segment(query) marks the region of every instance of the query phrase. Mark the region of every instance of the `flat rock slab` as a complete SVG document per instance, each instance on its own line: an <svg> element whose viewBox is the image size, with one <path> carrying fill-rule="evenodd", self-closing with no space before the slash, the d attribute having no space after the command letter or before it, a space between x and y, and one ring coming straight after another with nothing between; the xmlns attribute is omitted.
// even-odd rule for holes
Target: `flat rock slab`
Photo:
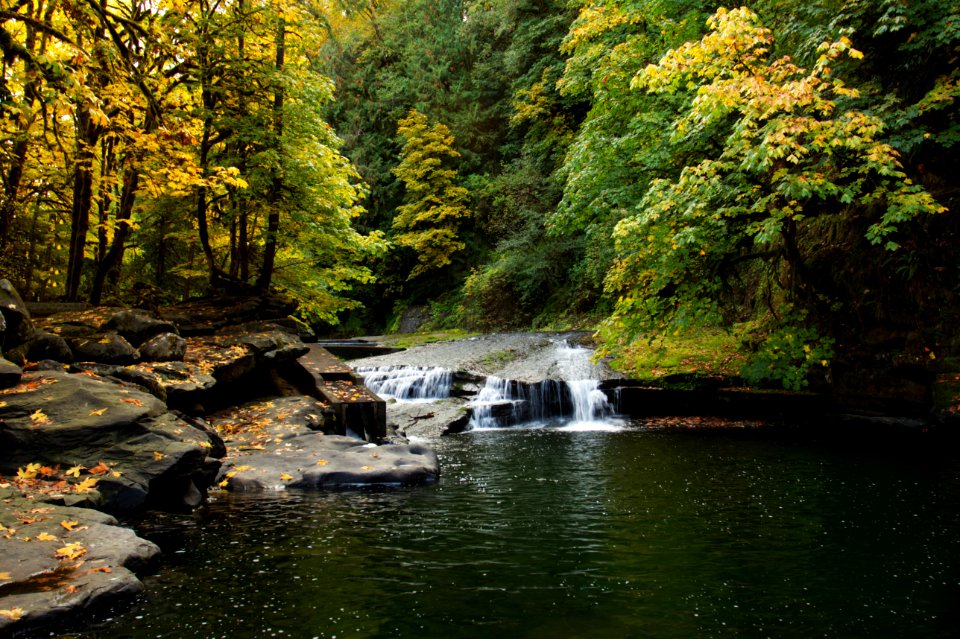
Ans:
<svg viewBox="0 0 960 639"><path fill-rule="evenodd" d="M325 489L377 485L410 485L432 483L439 477L439 462L435 453L427 447L408 444L375 445L356 438L325 434L317 429L316 418L323 414L326 405L311 398L291 397L245 405L239 422L235 411L211 416L210 421L223 434L229 452L218 477L219 485L224 489L253 491L299 489ZM253 440L244 424L255 424Z"/></svg>
<svg viewBox="0 0 960 639"><path fill-rule="evenodd" d="M446 434L462 432L468 425L470 413L467 401L458 397L422 403L404 402L388 402L386 406L388 423L409 437L439 437Z"/></svg>
<svg viewBox="0 0 960 639"><path fill-rule="evenodd" d="M25 374L18 385L0 392L0 472L10 474L29 464L37 463L52 467L81 466L88 469L105 461L112 471L98 476L96 488L101 500L93 503L111 512L135 509L145 504L148 494L167 492L184 494L198 487L189 485L201 473L212 444L206 434L168 412L166 406L154 397L135 388L91 375L51 371ZM74 491L67 485L63 489L67 495Z"/></svg>
<svg viewBox="0 0 960 639"><path fill-rule="evenodd" d="M157 546L136 536L132 530L120 526L113 517L90 509L50 505L29 500L8 484L0 482L0 611L0 636L13 636L21 632L57 624L81 612L87 612L128 600L143 591L143 586L136 576L159 552Z"/></svg>
<svg viewBox="0 0 960 639"><path fill-rule="evenodd" d="M352 380L355 376L353 369L341 361L322 346L315 344L307 344L308 351L298 361L311 375L318 384L325 380Z"/></svg>
<svg viewBox="0 0 960 639"><path fill-rule="evenodd" d="M569 359L570 351L563 345L578 345L589 338L589 334L578 332L560 333L512 333L490 334L461 339L418 345L394 354L352 360L351 364L357 367L404 366L439 367L486 377L490 376L530 383L535 383L547 379L608 379L621 377L602 361L591 366L585 357L575 363Z"/></svg>

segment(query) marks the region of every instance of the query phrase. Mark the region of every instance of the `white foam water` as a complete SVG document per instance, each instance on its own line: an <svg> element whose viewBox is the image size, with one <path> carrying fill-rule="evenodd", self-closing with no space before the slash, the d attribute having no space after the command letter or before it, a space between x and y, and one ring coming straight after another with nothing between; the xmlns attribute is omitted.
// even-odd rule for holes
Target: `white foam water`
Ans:
<svg viewBox="0 0 960 639"><path fill-rule="evenodd" d="M373 392L384 399L395 399L401 402L426 402L450 397L453 376L450 370L436 367L390 366L388 367L357 367L356 372L363 376L365 385Z"/></svg>

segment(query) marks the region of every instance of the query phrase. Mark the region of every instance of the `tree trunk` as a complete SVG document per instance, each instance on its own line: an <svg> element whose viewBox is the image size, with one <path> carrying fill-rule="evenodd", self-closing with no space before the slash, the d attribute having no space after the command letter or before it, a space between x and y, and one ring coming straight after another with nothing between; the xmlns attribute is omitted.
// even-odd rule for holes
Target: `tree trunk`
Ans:
<svg viewBox="0 0 960 639"><path fill-rule="evenodd" d="M118 269L122 260L123 250L130 226L129 222L132 217L132 212L139 183L140 175L138 169L132 168L127 171L125 175L116 220L116 226L112 243L99 263L95 274L90 297L91 304L100 305L105 282L108 275Z"/></svg>
<svg viewBox="0 0 960 639"><path fill-rule="evenodd" d="M80 136L74 170L72 195L70 240L65 291L65 299L72 302L78 300L85 250L86 238L89 226L89 219L93 198L93 163L95 158L93 150L99 136L99 131L85 111L78 113L78 129Z"/></svg>
<svg viewBox="0 0 960 639"><path fill-rule="evenodd" d="M269 206L263 262L257 283L258 288L268 291L272 279L277 249L280 224L280 214L279 207L283 189L282 166L283 108L285 96L282 80L285 52L285 20L280 17L275 40L276 52L275 64L276 80L273 109L274 145L277 152L277 161L267 198Z"/></svg>
<svg viewBox="0 0 960 639"><path fill-rule="evenodd" d="M23 131L12 149L11 162L4 184L4 192L2 202L0 202L0 249L5 248L8 240L11 227L15 216L20 184L22 180L29 145L27 133Z"/></svg>

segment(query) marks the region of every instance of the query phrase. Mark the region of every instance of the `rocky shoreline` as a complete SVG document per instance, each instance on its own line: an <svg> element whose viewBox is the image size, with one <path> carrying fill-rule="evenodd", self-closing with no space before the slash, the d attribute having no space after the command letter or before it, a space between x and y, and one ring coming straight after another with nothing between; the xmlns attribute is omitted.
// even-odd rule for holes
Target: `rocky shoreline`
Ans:
<svg viewBox="0 0 960 639"><path fill-rule="evenodd" d="M281 298L219 298L152 312L119 308L63 309L43 317L33 317L8 281L0 280L0 548L0 636L15 636L56 626L135 596L144 589L136 575L147 568L160 550L121 524L122 519L154 509L190 509L202 504L210 490L253 491L431 483L440 475L435 453L390 432L372 441L346 434L366 429L339 422L352 413L334 410L326 384L299 361L311 351L297 325L287 318L293 308ZM360 397L362 387L344 378L336 384L350 398Z"/></svg>

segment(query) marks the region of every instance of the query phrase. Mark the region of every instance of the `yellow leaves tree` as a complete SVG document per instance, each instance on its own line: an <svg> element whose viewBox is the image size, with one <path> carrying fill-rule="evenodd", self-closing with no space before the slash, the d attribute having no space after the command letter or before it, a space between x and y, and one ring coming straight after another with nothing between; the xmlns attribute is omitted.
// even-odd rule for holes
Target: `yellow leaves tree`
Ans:
<svg viewBox="0 0 960 639"><path fill-rule="evenodd" d="M632 88L672 96L683 102L673 124L673 142L686 150L683 169L674 177L654 180L635 212L620 221L613 232L619 260L606 279L607 290L619 297L613 324L641 333L706 317L718 319L727 296L750 266L761 276L756 303L774 310L775 322L809 326L808 316L828 317L841 301L833 267L814 264L813 253L824 250L824 233L864 236L869 243L896 251L895 231L914 218L946 211L923 187L909 180L897 151L883 138L884 122L862 106L860 90L847 85L834 70L864 57L847 37L821 43L816 61L808 68L800 67L790 56L774 57L774 35L750 9L718 10L707 22L708 32L699 40L674 48L633 77ZM777 343L777 358L788 366L760 367L793 387L804 384L804 376L785 371L792 366L802 370L830 356L830 339L813 333L795 344L817 345L817 358L799 350L783 356L785 340L771 327L768 337Z"/></svg>
<svg viewBox="0 0 960 639"><path fill-rule="evenodd" d="M465 245L459 238L459 228L462 221L472 215L466 203L469 194L466 188L456 185L457 171L450 166L452 161L460 156L454 147L454 138L447 127L440 123L430 125L426 116L416 110L412 110L398 122L398 133L405 141L399 165L392 171L404 184L406 189L405 204L398 208L392 226L397 233L394 237L396 244L414 249L419 263L411 270L408 279L413 279L426 272L444 267L451 263L451 255L463 249Z"/></svg>

